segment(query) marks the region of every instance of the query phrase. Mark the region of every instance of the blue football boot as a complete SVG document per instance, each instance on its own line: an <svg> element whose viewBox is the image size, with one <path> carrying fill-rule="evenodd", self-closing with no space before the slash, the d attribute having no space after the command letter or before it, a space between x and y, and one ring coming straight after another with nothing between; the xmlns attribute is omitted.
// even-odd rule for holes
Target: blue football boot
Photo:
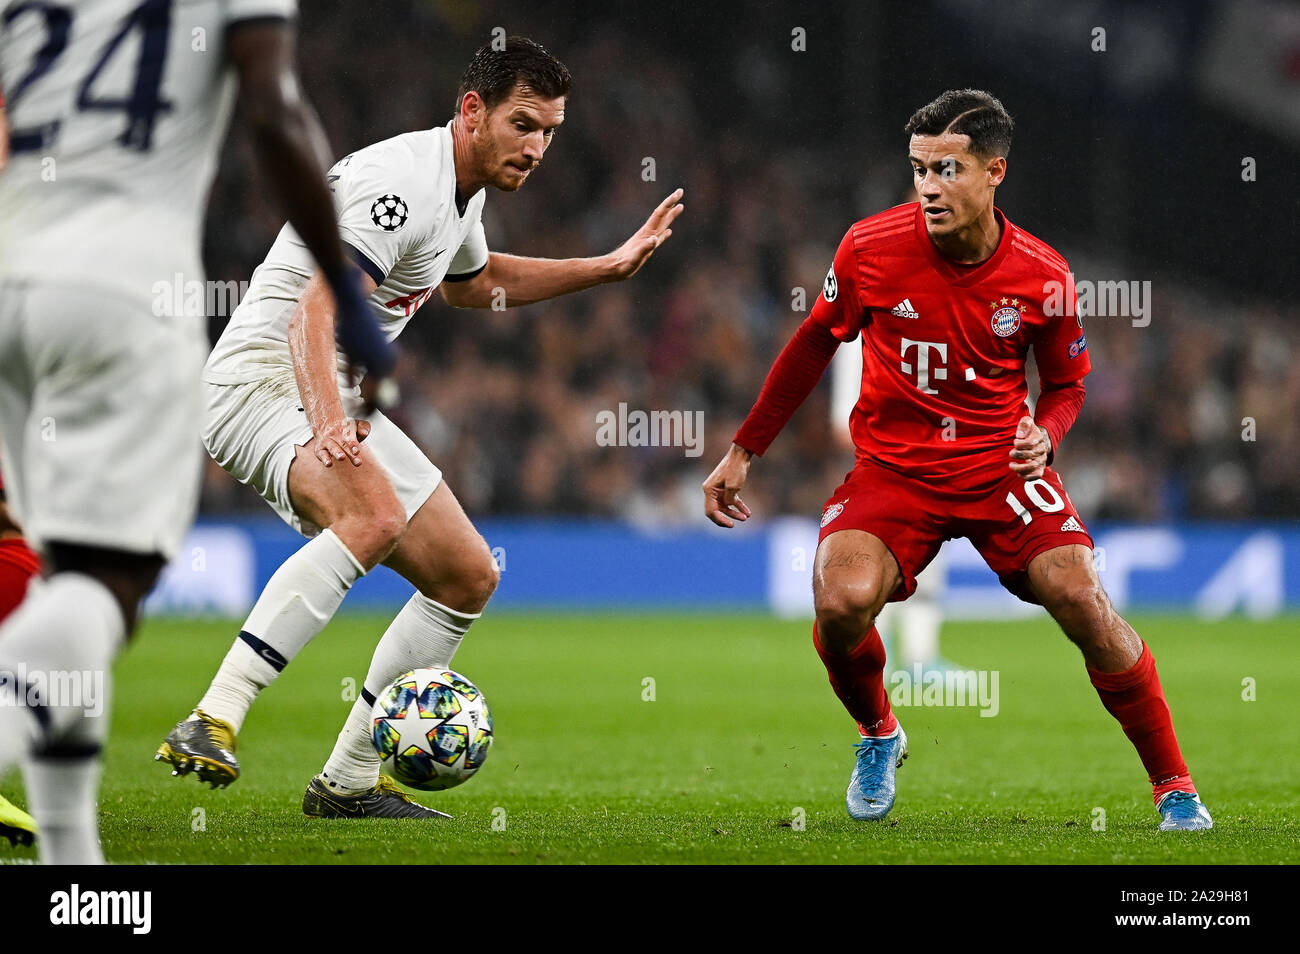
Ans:
<svg viewBox="0 0 1300 954"><path fill-rule="evenodd" d="M856 820L882 820L893 807L896 793L895 777L896 771L908 754L906 735L900 725L894 735L886 738L864 737L856 746L856 762L847 791L846 802L849 815Z"/></svg>
<svg viewBox="0 0 1300 954"><path fill-rule="evenodd" d="M1171 791L1162 796L1156 807L1162 817L1158 830L1165 831L1191 831L1212 829L1213 822L1207 808L1202 804L1198 794L1181 791Z"/></svg>

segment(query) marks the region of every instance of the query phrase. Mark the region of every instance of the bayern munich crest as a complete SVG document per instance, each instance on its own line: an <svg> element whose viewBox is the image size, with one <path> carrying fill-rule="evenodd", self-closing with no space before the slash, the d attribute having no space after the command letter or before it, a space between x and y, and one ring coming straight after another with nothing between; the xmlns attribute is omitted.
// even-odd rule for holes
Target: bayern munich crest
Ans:
<svg viewBox="0 0 1300 954"><path fill-rule="evenodd" d="M1018 299L1010 299L1002 298L1000 304L1004 307L998 307L1000 302L991 302L990 306L996 309L992 315L991 326L994 333L1000 337L1009 337L1019 330L1021 323L1020 303Z"/></svg>
<svg viewBox="0 0 1300 954"><path fill-rule="evenodd" d="M408 209L401 197L391 194L387 194L375 200L370 210L372 221L375 225L389 232L394 232L402 228L408 218Z"/></svg>
<svg viewBox="0 0 1300 954"><path fill-rule="evenodd" d="M844 506L847 501L833 503L825 509L820 522L820 526L824 528L844 511Z"/></svg>

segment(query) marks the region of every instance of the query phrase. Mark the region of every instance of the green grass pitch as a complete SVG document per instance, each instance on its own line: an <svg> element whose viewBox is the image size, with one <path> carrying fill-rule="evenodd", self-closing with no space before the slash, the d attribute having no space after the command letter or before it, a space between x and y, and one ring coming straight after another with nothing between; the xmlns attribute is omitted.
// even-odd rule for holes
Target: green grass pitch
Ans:
<svg viewBox="0 0 1300 954"><path fill-rule="evenodd" d="M491 614L474 628L455 665L482 686L496 719L497 741L481 774L454 792L416 796L456 816L446 823L306 819L299 810L304 787L323 762L349 706L346 678L359 683L386 618L340 616L286 671L255 705L239 741L243 777L228 790L212 791L151 761L156 744L199 697L238 628L230 624L150 620L118 667L114 719L101 799L102 833L108 860L127 863L626 863L1294 863L1300 860L1295 753L1300 749L1300 655L1296 651L1297 620L1205 622L1164 616L1133 620L1155 652L1186 758L1217 824L1211 833L1161 835L1139 759L1088 684L1080 656L1046 618L1023 622L948 624L943 633L944 653L965 667L999 671L1000 712L982 719L976 708L899 708L912 753L900 771L898 803L885 823L853 823L842 804L855 736L810 645L809 626L756 615L550 615ZM0 845L0 862L34 856ZM16 774L0 790L22 802ZM1255 701L1243 700L1243 680L1254 679ZM1096 808L1105 812L1105 831L1095 830Z"/></svg>

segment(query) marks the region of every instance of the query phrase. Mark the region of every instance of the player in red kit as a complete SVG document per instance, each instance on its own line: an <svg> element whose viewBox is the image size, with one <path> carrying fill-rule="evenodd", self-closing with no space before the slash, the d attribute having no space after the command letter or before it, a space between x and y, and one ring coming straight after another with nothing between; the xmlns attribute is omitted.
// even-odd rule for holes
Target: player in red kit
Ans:
<svg viewBox="0 0 1300 954"><path fill-rule="evenodd" d="M707 516L724 528L751 516L740 496L753 455L762 454L819 380L839 345L861 335L864 361L861 395L850 420L856 452L854 468L826 502L814 570L815 644L833 688L862 734L847 796L848 811L856 819L883 819L895 802L895 771L907 754L907 738L891 709L883 678L885 655L874 621L886 602L906 599L945 538L968 537L1009 591L1026 601L1043 605L1082 652L1092 685L1137 750L1149 776L1163 831L1212 827L1180 752L1150 649L1108 601L1094 567L1091 538L1050 462L1082 406L1090 363L1068 265L1054 249L1014 225L994 205L994 192L1005 176L1013 124L1001 103L985 91L949 91L915 113L905 128L919 200L857 222L844 236L814 309L779 356L726 456L704 483ZM1033 416L1029 413L1025 363L1032 348L1042 388Z"/></svg>

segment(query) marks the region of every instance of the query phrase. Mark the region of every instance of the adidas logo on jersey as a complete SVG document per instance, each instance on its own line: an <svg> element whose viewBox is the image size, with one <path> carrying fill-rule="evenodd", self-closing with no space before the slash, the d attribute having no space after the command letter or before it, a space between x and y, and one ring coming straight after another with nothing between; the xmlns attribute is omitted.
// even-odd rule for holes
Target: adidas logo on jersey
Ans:
<svg viewBox="0 0 1300 954"><path fill-rule="evenodd" d="M1061 527L1061 531L1069 531L1086 532L1082 526L1075 517L1071 516L1065 521Z"/></svg>
<svg viewBox="0 0 1300 954"><path fill-rule="evenodd" d="M912 319L919 319L919 314L915 311L910 299L905 298L890 310L891 315Z"/></svg>

